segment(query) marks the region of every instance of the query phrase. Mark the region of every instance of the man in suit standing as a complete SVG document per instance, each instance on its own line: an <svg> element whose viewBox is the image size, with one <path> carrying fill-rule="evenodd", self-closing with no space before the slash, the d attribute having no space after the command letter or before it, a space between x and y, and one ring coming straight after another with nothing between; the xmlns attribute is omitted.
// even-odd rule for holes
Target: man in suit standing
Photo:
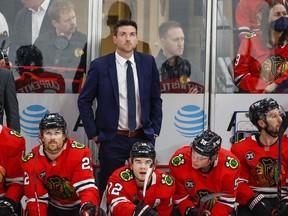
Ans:
<svg viewBox="0 0 288 216"><path fill-rule="evenodd" d="M125 161L129 158L129 153L132 147L135 142L150 142L155 144L155 138L159 135L162 121L162 100L160 96L160 90L159 73L153 56L134 51L138 41L137 34L137 25L134 21L128 20L119 20L114 27L114 32L113 41L116 45L116 52L107 55L96 59L91 62L86 81L80 94L78 100L78 106L87 136L98 144L100 144L99 153L100 170L99 179L99 187L101 195L105 189L107 181L112 172L125 165ZM130 121L130 114L134 113L130 109L127 91L130 88L126 74L126 70L133 73L135 88L134 86L136 102L136 125L131 126ZM95 119L92 107L95 98L97 102L97 106L95 114ZM132 65L132 71L128 70Z"/></svg>
<svg viewBox="0 0 288 216"><path fill-rule="evenodd" d="M47 12L53 0L21 0L24 7L17 12L15 20L14 27L12 33L12 40L11 49L9 52L9 57L13 64L15 59L16 52L19 47L23 45L28 45L33 44L39 35L54 30L54 26L53 26L50 18L49 17Z"/></svg>
<svg viewBox="0 0 288 216"><path fill-rule="evenodd" d="M6 118L6 122L8 127L20 132L20 123L19 110L17 96L16 97L15 83L12 71L8 69L2 67L5 63L1 61L0 64L0 124L3 124L3 117L5 112Z"/></svg>

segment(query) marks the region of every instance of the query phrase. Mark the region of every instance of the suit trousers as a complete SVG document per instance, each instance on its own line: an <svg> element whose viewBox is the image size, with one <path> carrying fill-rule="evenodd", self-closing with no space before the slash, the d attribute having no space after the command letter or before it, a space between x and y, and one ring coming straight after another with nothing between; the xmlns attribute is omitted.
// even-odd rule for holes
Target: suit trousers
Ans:
<svg viewBox="0 0 288 216"><path fill-rule="evenodd" d="M139 142L150 142L154 145L156 140L148 140L148 139L144 132L134 137L129 137L117 134L112 140L106 141L100 143L99 154L100 169L99 176L98 181L99 179L99 187L100 197L102 197L106 187L107 182L111 174L117 169L123 166L127 163L130 156L130 152L132 147L134 143Z"/></svg>

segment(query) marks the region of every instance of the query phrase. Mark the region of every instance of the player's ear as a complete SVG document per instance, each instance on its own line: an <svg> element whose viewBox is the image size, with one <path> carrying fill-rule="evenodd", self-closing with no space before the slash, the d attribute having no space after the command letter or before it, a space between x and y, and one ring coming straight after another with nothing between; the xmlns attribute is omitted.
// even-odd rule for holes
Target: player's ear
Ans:
<svg viewBox="0 0 288 216"><path fill-rule="evenodd" d="M266 126L266 125L265 121L261 120L258 120L258 123L261 128L267 127Z"/></svg>

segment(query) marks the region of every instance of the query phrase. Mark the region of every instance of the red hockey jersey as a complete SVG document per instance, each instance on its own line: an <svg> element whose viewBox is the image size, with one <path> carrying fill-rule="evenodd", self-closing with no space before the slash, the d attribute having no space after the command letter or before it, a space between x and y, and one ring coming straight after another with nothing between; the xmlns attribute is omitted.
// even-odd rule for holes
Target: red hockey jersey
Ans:
<svg viewBox="0 0 288 216"><path fill-rule="evenodd" d="M65 93L65 82L63 76L59 74L45 71L46 72L41 73L37 75L31 72L26 72L22 73L22 76L15 81L16 91L20 93Z"/></svg>
<svg viewBox="0 0 288 216"><path fill-rule="evenodd" d="M28 200L26 209L30 216L38 215L37 211L40 209L40 216L47 216L47 204L52 205L59 209L70 210L86 202L91 202L98 206L100 201L99 197L98 188L96 187L92 167L90 151L84 144L81 144L71 139L68 139L60 156L54 161L49 160L45 155L43 149L43 145L41 144L33 148L31 152L23 158L24 178L24 193Z"/></svg>
<svg viewBox="0 0 288 216"><path fill-rule="evenodd" d="M137 188L135 179L132 171L129 167L129 164L123 167L116 170L109 178L106 191L107 201L113 216L131 216L135 210L136 206L143 198L142 190ZM172 197L175 191L175 187L174 180L171 176L164 172L156 169L152 175L152 181L151 185L147 188L144 200L144 203L157 211L160 216L169 216L172 210L173 204Z"/></svg>
<svg viewBox="0 0 288 216"><path fill-rule="evenodd" d="M261 37L261 33L257 32L258 33L253 32L247 37L243 40L239 48L237 56L235 61L234 72L235 84L241 89L248 92L255 93L263 93L264 89L272 82L277 84L281 84L284 80L288 78L288 70L287 72L288 64L287 60L288 56L288 45L281 47L273 48L269 49L268 47L264 45Z"/></svg>
<svg viewBox="0 0 288 216"><path fill-rule="evenodd" d="M203 200L207 195L215 193L215 196L208 200L205 204L205 206L209 206L209 209L213 216L227 216L234 208L236 197L236 193L240 172L238 159L230 152L221 148L218 155L218 158L215 162L214 166L210 172L205 174L192 167L191 154L191 146L186 146L177 150L173 155L169 163L170 172L172 176L174 176L176 184L176 191L174 197L174 202L183 216L187 207L196 207L201 208L200 204L201 198ZM218 197L216 193L221 193Z"/></svg>
<svg viewBox="0 0 288 216"><path fill-rule="evenodd" d="M21 160L25 153L25 140L22 135L7 127L3 125L0 125L0 150L1 148L0 155L0 197L4 196L12 199L17 203L19 202L23 194L23 170L21 164Z"/></svg>
<svg viewBox="0 0 288 216"><path fill-rule="evenodd" d="M248 137L241 141L232 145L231 150L237 157L240 161L241 167L240 177L241 183L239 183L237 198L237 202L243 205L247 204L248 201L254 194L256 192L263 194L266 198L273 198L277 197L277 173L278 144L277 142L270 146L264 146L260 145L257 141L257 136L253 135L253 136ZM281 169L282 175L282 195L287 197L287 190L285 185L285 181L288 181L287 177L288 161L288 140L287 135L284 135L282 139L282 165Z"/></svg>

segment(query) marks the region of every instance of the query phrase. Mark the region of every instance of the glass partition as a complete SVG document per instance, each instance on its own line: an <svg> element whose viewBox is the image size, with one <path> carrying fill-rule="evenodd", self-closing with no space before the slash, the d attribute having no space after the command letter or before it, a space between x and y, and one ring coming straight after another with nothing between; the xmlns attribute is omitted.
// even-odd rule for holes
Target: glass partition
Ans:
<svg viewBox="0 0 288 216"><path fill-rule="evenodd" d="M10 66L13 70L16 81L16 89L18 93L78 93L81 88L83 77L86 71L88 18L88 0L74 0L58 3L49 0L45 0L39 9L35 2L26 1L16 4L13 1L6 3L11 14L15 14L15 16L9 16L5 10L7 16L6 20L9 25L9 48L5 50L10 62Z"/></svg>
<svg viewBox="0 0 288 216"><path fill-rule="evenodd" d="M101 51L101 56L115 51L115 46L112 41L113 33L113 26L118 19L132 19L138 23L138 32L139 42L136 51L152 54L155 58L160 73L161 87L162 93L186 93L190 92L199 93L203 93L204 89L205 39L205 18L206 16L205 1L185 0L180 2L176 0L165 1L161 0L152 1L130 0L123 1L103 0L103 13Z"/></svg>

